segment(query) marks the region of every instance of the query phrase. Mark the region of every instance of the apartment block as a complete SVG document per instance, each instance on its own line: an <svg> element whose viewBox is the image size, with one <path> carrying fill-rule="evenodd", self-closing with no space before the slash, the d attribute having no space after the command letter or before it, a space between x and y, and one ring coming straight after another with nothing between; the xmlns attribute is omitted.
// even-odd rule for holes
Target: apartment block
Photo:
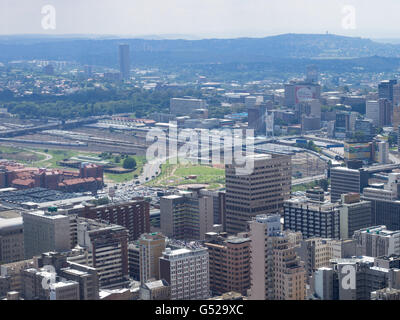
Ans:
<svg viewBox="0 0 400 320"><path fill-rule="evenodd" d="M304 300L306 296L306 272L303 261L301 262L294 249L289 243L288 239L281 230L280 215L276 214L264 215L258 215L249 223L250 227L251 251L251 288L249 294L249 299L254 300Z"/></svg>
<svg viewBox="0 0 400 320"><path fill-rule="evenodd" d="M209 273L209 257L207 248L192 242L186 246L176 249L166 248L160 260L160 278L165 280L170 284L171 292L171 300L202 300L210 298Z"/></svg>
<svg viewBox="0 0 400 320"><path fill-rule="evenodd" d="M150 232L150 203L142 199L135 199L125 203L109 204L100 206L90 205L85 205L81 212L79 212L79 216L90 219L96 219L106 221L112 224L116 224L125 227L129 232L129 240L132 241L138 239L141 234Z"/></svg>
<svg viewBox="0 0 400 320"><path fill-rule="evenodd" d="M161 230L164 235L170 238L185 240L203 240L206 233L213 230L213 198L208 196L202 196L199 189L189 189L189 191L181 191L176 195L172 195L161 197L160 202L160 214Z"/></svg>
<svg viewBox="0 0 400 320"><path fill-rule="evenodd" d="M159 259L162 255L165 250L166 246L166 240L165 236L160 233L153 233L149 234L144 234L140 237L139 242L139 246L140 278L141 284L145 284L151 279L155 280L159 280Z"/></svg>
<svg viewBox="0 0 400 320"><path fill-rule="evenodd" d="M208 248L209 256L210 280L210 288L213 294L221 295L221 294L232 291L247 295L247 291L250 287L250 239L244 236L227 236L227 234L208 233L205 241L204 246Z"/></svg>
<svg viewBox="0 0 400 320"><path fill-rule="evenodd" d="M123 282L127 280L128 272L128 230L122 226L110 224L105 222L83 218L78 218L78 245L88 251L88 265L97 269L99 277L100 287L109 287Z"/></svg>

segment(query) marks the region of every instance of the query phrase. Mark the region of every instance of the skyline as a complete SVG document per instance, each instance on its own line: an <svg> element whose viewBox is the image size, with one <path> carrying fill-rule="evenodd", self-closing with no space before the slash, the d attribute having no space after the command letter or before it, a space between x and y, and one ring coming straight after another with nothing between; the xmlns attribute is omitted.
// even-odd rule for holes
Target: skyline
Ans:
<svg viewBox="0 0 400 320"><path fill-rule="evenodd" d="M262 37L287 33L297 33L322 34L326 33L375 39L386 38L398 38L396 31L400 26L396 13L400 7L400 3L394 0L384 0L377 3L371 0L350 0L345 2L334 0L329 1L307 0L300 1L290 0L276 1L250 0L243 3L237 0L198 1L171 0L167 2L156 0L146 1L146 4L136 1L116 0L111 3L104 0L87 0L83 3L73 0L63 3L55 0L19 1L2 0L0 4L0 35L28 34L55 35L75 34L104 35L120 35L126 37L142 37L158 35L180 35L195 39L214 38ZM42 20L46 14L42 14L42 8L47 5L54 6L56 25L54 29L43 29Z"/></svg>

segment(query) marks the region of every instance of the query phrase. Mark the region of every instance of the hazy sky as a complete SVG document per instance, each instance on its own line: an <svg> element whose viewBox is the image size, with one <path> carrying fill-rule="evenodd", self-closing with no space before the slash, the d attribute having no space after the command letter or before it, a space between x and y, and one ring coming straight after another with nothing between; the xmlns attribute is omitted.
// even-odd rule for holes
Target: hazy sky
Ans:
<svg viewBox="0 0 400 320"><path fill-rule="evenodd" d="M400 0L0 0L0 34L110 34L130 36L177 34L201 37L229 37L252 36L256 37L287 33L331 33L372 38L400 38ZM43 30L42 25L43 15L41 11L44 5L52 5L56 10L56 30ZM345 6L354 6L355 19L345 19L346 16L351 16L351 10L343 12ZM354 27L354 29L344 28L343 26Z"/></svg>

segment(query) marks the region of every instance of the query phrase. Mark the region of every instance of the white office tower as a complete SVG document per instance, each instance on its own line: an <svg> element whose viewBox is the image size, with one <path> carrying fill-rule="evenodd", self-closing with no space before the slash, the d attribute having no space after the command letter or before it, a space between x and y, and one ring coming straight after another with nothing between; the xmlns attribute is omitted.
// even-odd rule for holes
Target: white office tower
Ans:
<svg viewBox="0 0 400 320"><path fill-rule="evenodd" d="M210 298L209 275L209 258L208 249L194 242L192 242L183 247L176 249L167 248L160 259L160 278L165 280L170 284L171 292L171 300L202 300Z"/></svg>
<svg viewBox="0 0 400 320"><path fill-rule="evenodd" d="M321 102L317 99L310 99L308 102L308 103L310 107L310 116L318 118L321 118Z"/></svg>
<svg viewBox="0 0 400 320"><path fill-rule="evenodd" d="M366 118L372 120L374 125L377 126L379 125L380 114L379 113L380 108L379 105L379 101L373 100L371 100L366 102Z"/></svg>
<svg viewBox="0 0 400 320"><path fill-rule="evenodd" d="M375 143L375 161L381 164L385 164L389 163L389 146L388 142L384 141L380 141Z"/></svg>

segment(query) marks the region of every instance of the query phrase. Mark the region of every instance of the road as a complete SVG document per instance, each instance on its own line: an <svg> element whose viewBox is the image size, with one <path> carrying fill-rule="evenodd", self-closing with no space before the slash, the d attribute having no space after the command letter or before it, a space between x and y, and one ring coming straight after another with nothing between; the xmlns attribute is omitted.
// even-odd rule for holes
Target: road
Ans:
<svg viewBox="0 0 400 320"><path fill-rule="evenodd" d="M310 182L321 180L326 178L325 174L321 174L323 175L320 175L308 177L303 178L299 179L293 179L292 181L292 185L298 185L308 183L312 183Z"/></svg>

